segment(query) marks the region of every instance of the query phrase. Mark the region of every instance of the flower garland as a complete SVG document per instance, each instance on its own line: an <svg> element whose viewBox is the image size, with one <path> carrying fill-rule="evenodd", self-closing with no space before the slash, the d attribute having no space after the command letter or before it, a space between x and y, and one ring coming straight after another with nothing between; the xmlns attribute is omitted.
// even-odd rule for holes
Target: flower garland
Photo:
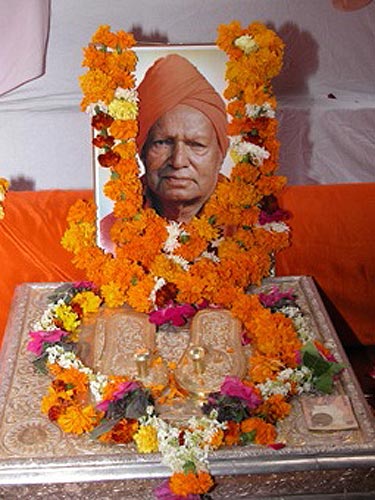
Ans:
<svg viewBox="0 0 375 500"><path fill-rule="evenodd" d="M106 253L96 245L95 205L81 201L73 206L68 217L69 226L62 240L63 246L74 253L73 262L85 271L88 278L97 284L106 304L111 308L127 304L138 311L148 313L175 305L209 303L230 309L242 322L256 306L252 303L240 311L238 301L247 302L246 289L251 284L260 284L262 278L270 274L273 256L288 244L289 237L284 212L277 208L276 195L285 184L285 178L274 175L277 165L279 144L276 138L275 100L270 81L279 72L282 63L283 43L274 32L258 22L243 30L237 21L219 27L218 46L228 54L226 77L229 83L224 95L229 101L228 112L232 117L228 132L231 139L231 155L235 162L230 178L221 180L200 216L185 224L165 220L152 209L143 207L142 189L136 155L137 118L138 106L133 73L137 59L131 47L136 43L132 36L123 32L111 33L108 26L101 26L84 52L83 65L90 69L79 79L84 96L80 107L92 114L92 126L95 131L94 144L100 166L111 169L111 177L104 187L104 194L113 201L116 220L111 231L111 236L116 245L115 255ZM230 236L224 232L225 226L231 226Z"/></svg>
<svg viewBox="0 0 375 500"><path fill-rule="evenodd" d="M253 349L257 354L249 358L249 370L244 380L227 376L223 382L219 392L209 394L202 407L203 416L191 418L182 428L168 423L156 415L155 402L161 403L167 397L161 394L158 387L146 386L139 380L135 380L126 375L114 376L97 373L83 364L76 353L80 327L87 317L98 312L103 300L97 288L90 281L61 285L49 298L49 305L30 333L28 348L35 356L34 364L39 370L52 376L53 380L41 402L41 411L64 432L80 435L87 432L104 443L123 444L134 442L139 453L161 452L162 463L171 467L172 476L155 490L156 497L177 500L181 498L198 499L215 485L209 471L208 454L219 447L248 444L267 445L277 450L286 444L277 442L276 422L288 416L291 408L290 400L293 396L318 391L328 393L333 389L334 378L343 368L322 344L313 339L308 321L299 308L295 295L290 291L283 292L276 288L258 295L266 313L280 320L282 328L268 336L266 343L260 343L258 338L253 339ZM171 377L167 398L171 401L186 396L177 390ZM282 336L285 328L289 335L279 343L277 336ZM294 351L289 351L288 342L293 342ZM268 354L262 352L267 342Z"/></svg>
<svg viewBox="0 0 375 500"><path fill-rule="evenodd" d="M229 179L221 179L201 215L187 224L168 221L149 208L143 208L143 192L136 159L138 100L133 73L137 62L132 35L124 32L112 33L108 26L101 26L84 52L83 65L89 69L79 80L84 94L81 107L92 115L93 141L99 164L112 172L103 193L114 202L115 223L110 234L116 245L115 255L106 253L96 245L96 208L92 202L79 201L70 209L67 229L62 240L63 246L74 254L73 263L86 271L89 282L66 285L56 291L46 311L30 335L29 349L36 355L35 365L54 378L42 403L42 411L64 431L77 434L88 433L106 443L135 443L140 453L160 452L164 463L172 468L172 476L155 491L157 497L198 499L214 486L208 470L208 453L220 447L251 443L279 447L275 424L290 413L290 397L313 390L331 391L334 375L342 369L323 346L311 339L310 330L292 293L275 290L259 296L246 294L249 284L259 284L270 272L273 256L288 244L289 238L285 212L278 208L276 196L285 184L285 178L275 175L278 159L277 123L275 117L276 101L270 81L280 72L284 45L274 32L257 22L244 28L236 21L219 27L217 45L229 55L226 70L227 87L224 94L228 102L227 110L231 118L228 130L234 164ZM187 396L175 383L172 365L168 387L161 393L161 387L146 387L139 380L97 373L85 366L74 351L81 322L101 306L118 307L126 304L146 314L157 326L167 321L180 326L200 308L212 305L228 308L243 323L244 341L252 346L245 378L226 377L219 392L210 394L202 408L203 416L189 420L182 429L169 424L156 415L155 402L163 403Z"/></svg>
<svg viewBox="0 0 375 500"><path fill-rule="evenodd" d="M4 218L5 215L4 210L3 203L5 199L5 197L9 187L9 182L8 180L4 178L0 178L0 220Z"/></svg>

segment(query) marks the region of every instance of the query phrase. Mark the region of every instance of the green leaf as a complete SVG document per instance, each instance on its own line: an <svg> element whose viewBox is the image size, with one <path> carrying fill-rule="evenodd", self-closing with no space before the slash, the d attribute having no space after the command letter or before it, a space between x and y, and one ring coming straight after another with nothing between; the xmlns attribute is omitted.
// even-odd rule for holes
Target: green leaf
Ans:
<svg viewBox="0 0 375 500"><path fill-rule="evenodd" d="M190 236L187 234L181 234L179 238L179 240L182 244L186 244L190 239Z"/></svg>
<svg viewBox="0 0 375 500"><path fill-rule="evenodd" d="M183 466L183 470L185 474L187 474L191 472L194 473L198 472L197 471L195 463L192 461L187 461Z"/></svg>
<svg viewBox="0 0 375 500"><path fill-rule="evenodd" d="M92 439L96 439L102 435L103 434L110 431L121 419L123 417L117 417L119 418L111 419L103 419L100 424L96 427L90 432L90 436Z"/></svg>
<svg viewBox="0 0 375 500"><path fill-rule="evenodd" d="M246 433L241 434L240 438L240 442L242 445L246 445L254 442L255 437L256 433L256 431L255 429L251 431Z"/></svg>
<svg viewBox="0 0 375 500"><path fill-rule="evenodd" d="M32 362L37 373L45 375L49 374L48 373L48 369L46 368L46 364L48 356L47 354L44 354L40 356L32 361Z"/></svg>
<svg viewBox="0 0 375 500"><path fill-rule="evenodd" d="M317 390L328 394L332 392L334 376L340 372L344 368L344 364L331 361L325 360L312 342L308 342L301 351L303 364L311 370L313 374L313 383Z"/></svg>

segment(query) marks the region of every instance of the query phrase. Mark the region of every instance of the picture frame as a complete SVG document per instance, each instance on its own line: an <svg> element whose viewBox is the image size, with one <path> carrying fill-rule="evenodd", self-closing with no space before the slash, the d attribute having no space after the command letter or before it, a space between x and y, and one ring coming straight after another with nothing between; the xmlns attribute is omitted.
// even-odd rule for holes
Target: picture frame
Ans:
<svg viewBox="0 0 375 500"><path fill-rule="evenodd" d="M137 56L138 60L135 73L136 89L144 77L147 71L158 59L171 54L177 54L189 60L205 77L223 98L224 101L223 93L226 85L225 80L225 66L227 58L226 54L222 51L214 44L151 44L147 45L136 45L133 49ZM99 163L97 158L98 154L98 149L93 147L92 152L93 173L94 185L94 193L97 213L96 211L97 244L100 246L101 236L100 231L100 222L104 217L112 212L114 202L103 194L103 188L110 177L111 173L110 169L102 167ZM228 153L223 162L221 172L225 175L229 175L231 167L231 161ZM140 176L145 172L140 158L138 157L140 168Z"/></svg>

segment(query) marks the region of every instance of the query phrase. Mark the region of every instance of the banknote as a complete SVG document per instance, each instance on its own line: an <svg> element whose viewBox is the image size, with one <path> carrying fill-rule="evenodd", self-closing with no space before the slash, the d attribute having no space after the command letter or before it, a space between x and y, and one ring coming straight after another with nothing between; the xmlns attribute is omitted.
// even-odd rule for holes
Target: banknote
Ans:
<svg viewBox="0 0 375 500"><path fill-rule="evenodd" d="M301 402L305 419L309 430L332 431L354 429L358 428L358 423L356 419L348 396L344 395L327 395L318 397L302 397Z"/></svg>

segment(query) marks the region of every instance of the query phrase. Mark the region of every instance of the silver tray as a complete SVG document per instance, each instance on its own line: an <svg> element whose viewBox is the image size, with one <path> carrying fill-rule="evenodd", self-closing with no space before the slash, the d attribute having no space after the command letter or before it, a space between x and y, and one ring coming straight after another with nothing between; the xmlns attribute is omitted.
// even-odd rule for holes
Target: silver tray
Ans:
<svg viewBox="0 0 375 500"><path fill-rule="evenodd" d="M26 351L27 335L32 324L45 308L48 294L61 283L27 283L17 287L11 309L0 358L0 498L90 498L153 499L152 491L162 480L170 475L169 469L162 465L158 454L139 455L133 446L111 446L95 442L86 437L76 437L65 434L40 413L40 401L49 382L47 378L34 372L30 354ZM284 289L293 288L298 295L300 304L317 338L329 344L335 357L347 366L335 388L335 393L348 395L358 424L358 429L326 432L308 431L299 399L295 399L292 413L279 427L278 440L288 442L287 446L280 450L252 445L222 449L210 455L210 469L216 480L216 487L211 495L213 499L256 498L307 498L312 494L317 498L357 498L356 494L361 493L361 498L375 498L375 422L343 349L328 317L312 279L307 276L266 279L261 290L277 285Z"/></svg>

